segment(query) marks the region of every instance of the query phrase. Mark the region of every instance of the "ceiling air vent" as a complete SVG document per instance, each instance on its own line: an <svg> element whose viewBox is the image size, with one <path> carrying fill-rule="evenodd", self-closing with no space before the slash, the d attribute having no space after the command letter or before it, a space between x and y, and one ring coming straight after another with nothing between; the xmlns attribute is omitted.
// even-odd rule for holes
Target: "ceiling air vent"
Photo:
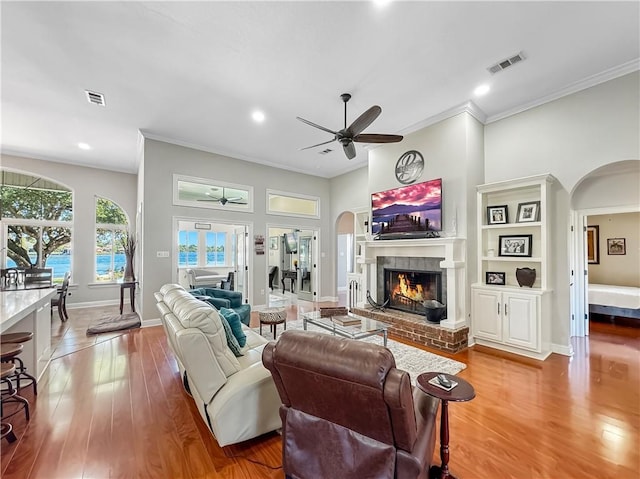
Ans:
<svg viewBox="0 0 640 479"><path fill-rule="evenodd" d="M524 60L525 58L521 51L520 53L516 54L493 65L487 68L490 73L494 74Z"/></svg>
<svg viewBox="0 0 640 479"><path fill-rule="evenodd" d="M105 106L105 99L103 94L95 92L89 90L85 90L85 93L89 102L90 103L101 106Z"/></svg>
<svg viewBox="0 0 640 479"><path fill-rule="evenodd" d="M326 149L325 149L319 152L319 154L325 155L333 151L333 150L328 148Z"/></svg>

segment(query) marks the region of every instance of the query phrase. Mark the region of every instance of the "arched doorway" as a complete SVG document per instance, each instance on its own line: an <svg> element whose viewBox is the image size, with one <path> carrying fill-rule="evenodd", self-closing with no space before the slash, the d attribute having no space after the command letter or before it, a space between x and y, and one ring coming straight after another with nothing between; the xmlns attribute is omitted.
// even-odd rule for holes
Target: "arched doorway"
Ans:
<svg viewBox="0 0 640 479"><path fill-rule="evenodd" d="M571 336L583 336L589 334L589 292L590 276L595 280L612 283L618 283L622 286L638 280L631 275L623 274L621 269L616 275L615 268L632 268L633 254L638 255L637 246L640 241L640 204L640 160L627 160L609 164L592 171L583 177L573 190L570 196L573 233L571 240L571 311L573 319L571 330ZM627 244L636 244L634 253L624 258L618 257L612 258L607 248L607 240L624 237ZM604 237L600 233L600 227L594 223L602 220L619 226L603 229ZM635 227L627 225L622 230L620 224L626 224L630 221L638 221ZM622 223L616 215L629 215Z"/></svg>

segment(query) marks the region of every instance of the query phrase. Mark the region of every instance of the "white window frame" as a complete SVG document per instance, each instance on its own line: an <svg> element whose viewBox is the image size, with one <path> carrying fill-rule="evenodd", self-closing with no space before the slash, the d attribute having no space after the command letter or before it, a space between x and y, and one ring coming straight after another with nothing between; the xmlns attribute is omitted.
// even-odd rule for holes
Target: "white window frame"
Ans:
<svg viewBox="0 0 640 479"><path fill-rule="evenodd" d="M116 202L106 197L98 195L94 195L94 247L93 270L93 282L90 284L108 284L117 282L117 278L112 278L105 280L98 280L97 263L97 230L100 229L111 231L112 233L118 231L126 232L129 230L130 220L125 210ZM97 223L96 218L97 199L106 200L114 204L121 210L125 217L127 222L126 224L113 224ZM115 242L112 236L112 249L111 253L112 261L115 265L114 259L115 251Z"/></svg>

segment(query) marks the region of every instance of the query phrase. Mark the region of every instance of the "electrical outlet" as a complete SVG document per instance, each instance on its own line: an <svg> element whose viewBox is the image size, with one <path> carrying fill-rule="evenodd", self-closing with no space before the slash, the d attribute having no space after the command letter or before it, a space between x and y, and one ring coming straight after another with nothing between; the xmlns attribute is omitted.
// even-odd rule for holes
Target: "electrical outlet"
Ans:
<svg viewBox="0 0 640 479"><path fill-rule="evenodd" d="M169 256L169 251L157 251L157 257L160 258L168 258Z"/></svg>

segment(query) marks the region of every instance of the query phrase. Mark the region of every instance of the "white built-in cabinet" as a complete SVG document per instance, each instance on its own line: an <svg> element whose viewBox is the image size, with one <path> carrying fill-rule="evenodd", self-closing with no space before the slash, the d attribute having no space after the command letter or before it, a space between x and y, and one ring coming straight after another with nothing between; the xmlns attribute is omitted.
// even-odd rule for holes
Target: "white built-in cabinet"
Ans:
<svg viewBox="0 0 640 479"><path fill-rule="evenodd" d="M551 259L549 225L552 212L549 201L554 178L550 175L535 176L477 186L478 250L478 277L471 287L472 307L471 327L475 343L538 359L544 359L551 353L551 323L550 306L552 293L550 269ZM531 256L500 256L500 237L523 236L531 238ZM536 279L532 287L519 286L516 277L516 269L526 267L536 269ZM539 211L537 216L525 222L519 222L517 217L519 205L539 202ZM498 224L490 224L488 217L488 207L507 206L507 222ZM505 285L488 284L487 273L504 273Z"/></svg>
<svg viewBox="0 0 640 479"><path fill-rule="evenodd" d="M347 274L348 299L349 306L363 307L366 302L366 291L362 291L366 286L365 276L366 272L365 263L366 265L366 240L371 238L370 233L369 212L368 208L354 211L354 267L353 272Z"/></svg>

